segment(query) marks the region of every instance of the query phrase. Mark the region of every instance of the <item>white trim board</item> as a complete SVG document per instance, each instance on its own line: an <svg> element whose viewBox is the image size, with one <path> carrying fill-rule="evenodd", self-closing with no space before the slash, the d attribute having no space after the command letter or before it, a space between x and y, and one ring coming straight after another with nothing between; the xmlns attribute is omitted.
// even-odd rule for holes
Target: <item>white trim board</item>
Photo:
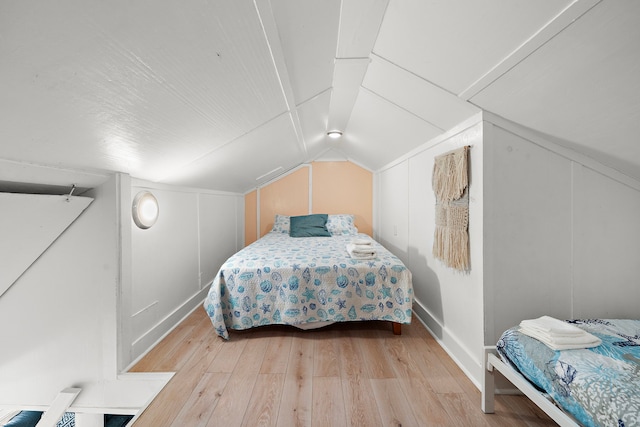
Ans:
<svg viewBox="0 0 640 427"><path fill-rule="evenodd" d="M135 339L130 346L134 354L142 353L137 359L125 369L125 371L129 369L165 337L183 320L196 309L199 308L204 300L209 289L209 284L196 293L181 305L159 322L141 336ZM158 331L167 330L165 334L159 334Z"/></svg>
<svg viewBox="0 0 640 427"><path fill-rule="evenodd" d="M479 390L482 390L481 373L482 375L482 363L477 361L469 350L453 335L434 318L419 300L414 297L414 301L413 312L416 318L424 325L427 330L464 373ZM473 375L468 369L469 366L477 368L477 374ZM441 336L434 332L436 327L442 332Z"/></svg>

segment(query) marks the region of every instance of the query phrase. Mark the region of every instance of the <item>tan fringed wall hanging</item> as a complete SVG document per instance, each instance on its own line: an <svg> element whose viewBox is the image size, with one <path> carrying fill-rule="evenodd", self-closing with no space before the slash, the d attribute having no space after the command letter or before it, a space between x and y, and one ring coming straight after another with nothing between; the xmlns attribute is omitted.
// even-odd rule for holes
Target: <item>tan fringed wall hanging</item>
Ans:
<svg viewBox="0 0 640 427"><path fill-rule="evenodd" d="M449 267L463 271L469 270L469 238L468 234L469 212L468 181L468 159L469 145L435 157L432 179L433 190L436 196L435 217L436 226L434 235L433 254L436 258L441 260Z"/></svg>

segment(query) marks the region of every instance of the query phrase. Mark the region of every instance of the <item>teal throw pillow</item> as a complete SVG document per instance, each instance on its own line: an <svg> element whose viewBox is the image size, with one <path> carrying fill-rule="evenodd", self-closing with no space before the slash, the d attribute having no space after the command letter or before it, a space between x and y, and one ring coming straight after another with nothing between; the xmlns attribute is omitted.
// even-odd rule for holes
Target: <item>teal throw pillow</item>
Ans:
<svg viewBox="0 0 640 427"><path fill-rule="evenodd" d="M290 216L290 237L330 237L331 233L327 229L326 225L328 217L328 214L311 214L313 215L295 216Z"/></svg>

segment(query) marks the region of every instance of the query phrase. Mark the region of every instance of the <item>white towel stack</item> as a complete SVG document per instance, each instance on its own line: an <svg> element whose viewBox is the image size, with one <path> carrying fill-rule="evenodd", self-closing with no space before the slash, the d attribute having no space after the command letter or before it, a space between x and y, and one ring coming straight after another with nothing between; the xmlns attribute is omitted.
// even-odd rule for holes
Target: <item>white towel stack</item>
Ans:
<svg viewBox="0 0 640 427"><path fill-rule="evenodd" d="M371 240L360 238L356 238L346 245L347 252L351 258L363 260L364 259L372 259L376 258L377 254L376 250L373 247Z"/></svg>
<svg viewBox="0 0 640 427"><path fill-rule="evenodd" d="M521 321L519 331L524 334L536 339L542 342L549 347L554 350L578 349L594 347L601 344L601 340L595 336L575 326L558 319L548 316L543 316L539 318Z"/></svg>

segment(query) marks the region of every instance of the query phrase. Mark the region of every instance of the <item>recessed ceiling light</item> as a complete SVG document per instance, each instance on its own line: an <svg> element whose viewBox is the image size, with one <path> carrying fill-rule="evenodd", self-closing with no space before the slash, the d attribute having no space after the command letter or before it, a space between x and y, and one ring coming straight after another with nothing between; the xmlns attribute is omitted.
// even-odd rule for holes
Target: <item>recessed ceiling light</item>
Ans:
<svg viewBox="0 0 640 427"><path fill-rule="evenodd" d="M338 130L333 130L328 132L327 131L327 136L333 139L336 139L341 137L342 136L342 132Z"/></svg>

